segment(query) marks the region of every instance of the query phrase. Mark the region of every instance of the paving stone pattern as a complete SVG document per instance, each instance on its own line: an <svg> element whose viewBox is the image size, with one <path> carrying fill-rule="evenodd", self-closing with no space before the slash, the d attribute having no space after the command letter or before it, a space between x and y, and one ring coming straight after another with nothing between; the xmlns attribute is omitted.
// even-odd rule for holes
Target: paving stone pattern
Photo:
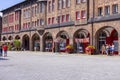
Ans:
<svg viewBox="0 0 120 80"><path fill-rule="evenodd" d="M110 56L94 55L90 55L72 54L66 54L52 53L34 52L26 51L24 52L8 52L8 57L0 57L0 80L120 80L120 57L118 56Z"/></svg>

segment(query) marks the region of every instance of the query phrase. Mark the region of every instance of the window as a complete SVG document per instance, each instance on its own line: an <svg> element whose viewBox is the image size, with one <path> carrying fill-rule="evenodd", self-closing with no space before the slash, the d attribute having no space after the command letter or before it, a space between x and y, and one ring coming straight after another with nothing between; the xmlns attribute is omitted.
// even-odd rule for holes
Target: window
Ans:
<svg viewBox="0 0 120 80"><path fill-rule="evenodd" d="M32 22L32 27L35 27L35 21Z"/></svg>
<svg viewBox="0 0 120 80"><path fill-rule="evenodd" d="M86 11L84 10L82 11L81 12L81 18L84 19L86 18Z"/></svg>
<svg viewBox="0 0 120 80"><path fill-rule="evenodd" d="M23 10L23 16L25 19L25 10Z"/></svg>
<svg viewBox="0 0 120 80"><path fill-rule="evenodd" d="M80 2L80 0L76 0L76 4L79 4Z"/></svg>
<svg viewBox="0 0 120 80"><path fill-rule="evenodd" d="M42 19L40 19L40 25L44 25L44 20Z"/></svg>
<svg viewBox="0 0 120 80"><path fill-rule="evenodd" d="M110 15L110 6L105 6L105 15Z"/></svg>
<svg viewBox="0 0 120 80"><path fill-rule="evenodd" d="M77 11L76 14L76 20L79 20L80 18L80 11Z"/></svg>
<svg viewBox="0 0 120 80"><path fill-rule="evenodd" d="M25 27L25 23L23 23L23 30Z"/></svg>
<svg viewBox="0 0 120 80"><path fill-rule="evenodd" d="M49 1L48 4L48 12L51 12L51 1Z"/></svg>
<svg viewBox="0 0 120 80"><path fill-rule="evenodd" d="M26 23L25 29L29 28L28 27L28 23Z"/></svg>
<svg viewBox="0 0 120 80"><path fill-rule="evenodd" d="M55 4L55 0L52 0L52 11L54 11Z"/></svg>
<svg viewBox="0 0 120 80"><path fill-rule="evenodd" d="M62 15L62 22L65 22L65 15Z"/></svg>
<svg viewBox="0 0 120 80"><path fill-rule="evenodd" d="M14 14L12 14L12 22L14 22Z"/></svg>
<svg viewBox="0 0 120 80"><path fill-rule="evenodd" d="M30 7L28 10L28 19L30 16Z"/></svg>
<svg viewBox="0 0 120 80"><path fill-rule="evenodd" d="M46 12L45 11L45 6L43 2L41 6L42 6L42 13Z"/></svg>
<svg viewBox="0 0 120 80"><path fill-rule="evenodd" d="M57 23L60 23L60 16L58 16L57 19Z"/></svg>
<svg viewBox="0 0 120 80"><path fill-rule="evenodd" d="M118 4L114 4L112 7L112 13L114 14L118 13Z"/></svg>
<svg viewBox="0 0 120 80"><path fill-rule="evenodd" d="M19 24L16 24L15 26L15 30L19 30Z"/></svg>
<svg viewBox="0 0 120 80"><path fill-rule="evenodd" d="M15 29L16 31L16 26L18 25L15 25Z"/></svg>
<svg viewBox="0 0 120 80"><path fill-rule="evenodd" d="M52 18L52 24L54 24L54 20L55 20L53 16Z"/></svg>
<svg viewBox="0 0 120 80"><path fill-rule="evenodd" d="M14 14L10 14L9 17L9 21L10 23L14 22Z"/></svg>
<svg viewBox="0 0 120 80"><path fill-rule="evenodd" d="M28 10L26 8L25 13L25 17L23 18L28 18Z"/></svg>
<svg viewBox="0 0 120 80"><path fill-rule="evenodd" d="M61 1L62 0L58 0L58 9L61 9L61 3L62 5Z"/></svg>
<svg viewBox="0 0 120 80"><path fill-rule="evenodd" d="M66 0L66 7L70 7L71 1L72 0Z"/></svg>
<svg viewBox="0 0 120 80"><path fill-rule="evenodd" d="M37 27L37 21L35 21L35 27Z"/></svg>
<svg viewBox="0 0 120 80"><path fill-rule="evenodd" d="M48 18L48 24L52 23L51 22L51 18Z"/></svg>
<svg viewBox="0 0 120 80"><path fill-rule="evenodd" d="M37 6L35 6L35 17L37 13Z"/></svg>
<svg viewBox="0 0 120 80"><path fill-rule="evenodd" d="M11 15L9 15L9 21L11 24Z"/></svg>
<svg viewBox="0 0 120 80"><path fill-rule="evenodd" d="M102 7L99 7L98 10L98 16L102 16Z"/></svg>
<svg viewBox="0 0 120 80"><path fill-rule="evenodd" d="M70 14L66 14L66 22L70 21Z"/></svg>
<svg viewBox="0 0 120 80"><path fill-rule="evenodd" d="M31 27L33 27L33 22L32 20Z"/></svg>
<svg viewBox="0 0 120 80"><path fill-rule="evenodd" d="M15 12L15 20L19 20L19 12L17 12L19 11Z"/></svg>
<svg viewBox="0 0 120 80"><path fill-rule="evenodd" d="M37 26L39 26L39 18L37 21Z"/></svg>
<svg viewBox="0 0 120 80"><path fill-rule="evenodd" d="M86 2L86 0L81 0L81 4L82 3Z"/></svg>
<svg viewBox="0 0 120 80"><path fill-rule="evenodd" d="M30 22L28 22L28 27L26 28L30 28Z"/></svg>
<svg viewBox="0 0 120 80"><path fill-rule="evenodd" d="M45 7L44 3L40 3L39 5L40 13L44 13L45 9Z"/></svg>
<svg viewBox="0 0 120 80"><path fill-rule="evenodd" d="M19 23L17 26L17 30L19 30Z"/></svg>
<svg viewBox="0 0 120 80"><path fill-rule="evenodd" d="M35 12L34 7L32 7L32 18L34 16Z"/></svg>
<svg viewBox="0 0 120 80"><path fill-rule="evenodd" d="M66 4L66 0L62 0L62 8L65 8Z"/></svg>

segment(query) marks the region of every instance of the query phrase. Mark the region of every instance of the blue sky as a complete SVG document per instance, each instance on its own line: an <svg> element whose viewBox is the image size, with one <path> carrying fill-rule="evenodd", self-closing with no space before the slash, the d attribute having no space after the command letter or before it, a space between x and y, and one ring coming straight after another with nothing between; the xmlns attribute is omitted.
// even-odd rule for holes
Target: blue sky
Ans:
<svg viewBox="0 0 120 80"><path fill-rule="evenodd" d="M0 11L9 7L20 2L25 1L23 0L2 0L0 3Z"/></svg>

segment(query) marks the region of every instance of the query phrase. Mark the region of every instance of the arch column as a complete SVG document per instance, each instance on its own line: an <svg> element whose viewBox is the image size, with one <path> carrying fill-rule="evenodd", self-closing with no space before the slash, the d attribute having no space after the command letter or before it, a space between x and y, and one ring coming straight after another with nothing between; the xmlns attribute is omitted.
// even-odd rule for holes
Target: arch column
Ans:
<svg viewBox="0 0 120 80"><path fill-rule="evenodd" d="M30 51L32 51L32 38L30 36L29 47Z"/></svg>
<svg viewBox="0 0 120 80"><path fill-rule="evenodd" d="M40 43L40 51L43 52L44 50L43 49L45 45L44 46L44 42L43 39L44 41L43 36L40 36L40 40L41 38Z"/></svg>
<svg viewBox="0 0 120 80"><path fill-rule="evenodd" d="M71 35L69 39L69 44L72 45L73 45L73 36Z"/></svg>
<svg viewBox="0 0 120 80"><path fill-rule="evenodd" d="M118 53L120 56L120 32L118 30Z"/></svg>

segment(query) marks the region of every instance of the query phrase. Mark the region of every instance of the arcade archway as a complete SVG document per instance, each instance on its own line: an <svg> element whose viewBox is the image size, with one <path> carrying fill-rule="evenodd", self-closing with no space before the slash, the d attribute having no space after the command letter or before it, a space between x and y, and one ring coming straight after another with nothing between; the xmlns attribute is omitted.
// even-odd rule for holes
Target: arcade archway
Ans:
<svg viewBox="0 0 120 80"><path fill-rule="evenodd" d="M66 46L69 45L69 36L67 32L65 31L61 31L57 34L55 42L55 51L58 52L65 52Z"/></svg>
<svg viewBox="0 0 120 80"><path fill-rule="evenodd" d="M13 38L14 37L10 36L9 35L8 40L12 41L10 40L13 40Z"/></svg>
<svg viewBox="0 0 120 80"><path fill-rule="evenodd" d="M28 35L24 35L22 39L22 45L23 49L28 50L29 50L29 41L30 39Z"/></svg>
<svg viewBox="0 0 120 80"><path fill-rule="evenodd" d="M7 37L4 36L2 39L3 41L7 40Z"/></svg>
<svg viewBox="0 0 120 80"><path fill-rule="evenodd" d="M114 53L114 54L118 54L118 32L112 27L104 27L100 29L99 29L96 34L96 42L97 52L99 52L100 54L102 45L110 45L114 44L114 50L115 48Z"/></svg>
<svg viewBox="0 0 120 80"><path fill-rule="evenodd" d="M53 48L53 38L51 33L47 32L44 36L43 38L44 46L44 51L47 52L52 52Z"/></svg>
<svg viewBox="0 0 120 80"><path fill-rule="evenodd" d="M90 43L90 34L87 30L81 29L79 30L77 30L74 34L74 40L73 38L75 52L80 53L85 53L85 49Z"/></svg>
<svg viewBox="0 0 120 80"><path fill-rule="evenodd" d="M40 51L40 38L38 34L34 34L32 37L32 50L35 51Z"/></svg>
<svg viewBox="0 0 120 80"><path fill-rule="evenodd" d="M21 38L19 37L21 36L17 35L16 34L15 39L19 40Z"/></svg>

